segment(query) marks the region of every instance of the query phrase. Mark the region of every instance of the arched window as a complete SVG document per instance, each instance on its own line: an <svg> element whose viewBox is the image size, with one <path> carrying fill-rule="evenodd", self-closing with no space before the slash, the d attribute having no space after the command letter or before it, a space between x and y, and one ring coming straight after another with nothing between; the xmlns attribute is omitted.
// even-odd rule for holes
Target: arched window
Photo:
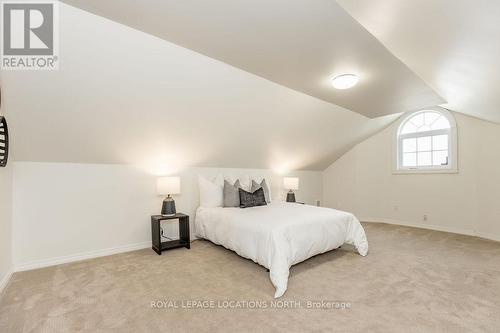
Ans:
<svg viewBox="0 0 500 333"><path fill-rule="evenodd" d="M397 151L396 170L402 172L457 172L457 152L456 127L454 118L450 112L441 108L432 108L427 110L423 110L411 113L402 119L397 132Z"/></svg>

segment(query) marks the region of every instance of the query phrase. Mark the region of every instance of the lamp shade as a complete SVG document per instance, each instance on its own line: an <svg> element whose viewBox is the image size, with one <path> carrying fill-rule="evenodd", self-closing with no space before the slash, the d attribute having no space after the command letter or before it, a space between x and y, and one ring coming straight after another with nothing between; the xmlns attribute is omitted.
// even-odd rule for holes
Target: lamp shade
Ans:
<svg viewBox="0 0 500 333"><path fill-rule="evenodd" d="M176 194L180 193L180 177L161 177L157 179L157 191L158 195L161 195Z"/></svg>
<svg viewBox="0 0 500 333"><path fill-rule="evenodd" d="M284 185L285 189L292 190L298 190L299 186L299 178L295 177L284 177Z"/></svg>

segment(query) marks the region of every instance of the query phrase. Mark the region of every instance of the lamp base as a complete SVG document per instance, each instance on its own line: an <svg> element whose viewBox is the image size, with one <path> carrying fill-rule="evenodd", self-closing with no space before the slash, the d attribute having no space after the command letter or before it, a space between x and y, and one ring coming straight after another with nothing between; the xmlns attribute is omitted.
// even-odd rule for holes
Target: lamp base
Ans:
<svg viewBox="0 0 500 333"><path fill-rule="evenodd" d="M286 203L287 202L296 202L295 195L295 193L294 193L290 191L290 192L287 193Z"/></svg>
<svg viewBox="0 0 500 333"><path fill-rule="evenodd" d="M168 196L169 197L165 198L162 204L161 215L166 216L172 216L176 214L176 211L175 202L172 197Z"/></svg>

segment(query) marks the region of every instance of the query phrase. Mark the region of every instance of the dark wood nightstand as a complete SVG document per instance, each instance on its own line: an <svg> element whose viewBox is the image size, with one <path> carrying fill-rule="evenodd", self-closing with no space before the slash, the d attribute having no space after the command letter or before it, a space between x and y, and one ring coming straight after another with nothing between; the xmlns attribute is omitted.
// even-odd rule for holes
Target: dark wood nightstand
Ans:
<svg viewBox="0 0 500 333"><path fill-rule="evenodd" d="M160 256L163 251L175 248L184 247L190 250L190 239L189 220L189 216L181 213L178 213L172 216L155 215L151 216L152 245L152 249ZM161 221L166 220L171 220L173 219L178 219L179 223L179 236L180 236L178 240L167 241L161 242Z"/></svg>

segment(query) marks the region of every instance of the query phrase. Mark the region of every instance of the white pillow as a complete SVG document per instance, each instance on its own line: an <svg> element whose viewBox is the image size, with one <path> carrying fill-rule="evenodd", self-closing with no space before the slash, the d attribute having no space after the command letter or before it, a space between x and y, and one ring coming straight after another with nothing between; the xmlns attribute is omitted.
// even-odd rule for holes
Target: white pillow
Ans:
<svg viewBox="0 0 500 333"><path fill-rule="evenodd" d="M223 207L223 177L219 174L212 182L199 174L199 182L200 204L201 207Z"/></svg>
<svg viewBox="0 0 500 333"><path fill-rule="evenodd" d="M249 191L250 191L251 187L251 181L249 176L247 175L245 175L238 178L240 182L240 185L244 190Z"/></svg>

